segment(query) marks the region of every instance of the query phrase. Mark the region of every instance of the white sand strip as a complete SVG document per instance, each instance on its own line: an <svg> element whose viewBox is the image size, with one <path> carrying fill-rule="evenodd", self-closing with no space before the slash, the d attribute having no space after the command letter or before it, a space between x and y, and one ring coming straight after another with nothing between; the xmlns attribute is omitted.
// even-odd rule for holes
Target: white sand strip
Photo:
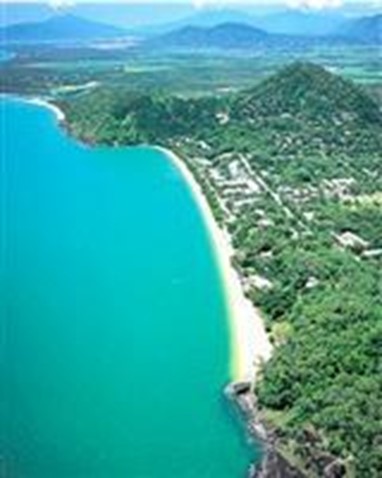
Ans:
<svg viewBox="0 0 382 478"><path fill-rule="evenodd" d="M228 234L219 227L214 217L205 195L186 164L170 151L163 148L157 148L169 157L179 170L187 182L201 210L212 240L222 276L228 302L231 339L231 379L235 381L254 380L260 364L270 358L272 351L272 347L265 329L260 313L245 296L243 290L238 272L234 268L230 262L234 252L230 242Z"/></svg>
<svg viewBox="0 0 382 478"><path fill-rule="evenodd" d="M57 119L60 123L65 121L65 115L63 111L55 105L54 105L48 101L41 98L36 97L36 98L27 99L26 101L33 104L47 108L54 113Z"/></svg>

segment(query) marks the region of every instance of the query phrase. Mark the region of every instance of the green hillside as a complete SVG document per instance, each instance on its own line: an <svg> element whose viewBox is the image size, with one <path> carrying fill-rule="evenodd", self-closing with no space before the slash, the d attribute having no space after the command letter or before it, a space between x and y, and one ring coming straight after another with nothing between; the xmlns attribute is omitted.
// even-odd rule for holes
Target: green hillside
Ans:
<svg viewBox="0 0 382 478"><path fill-rule="evenodd" d="M285 68L279 73L266 80L255 88L241 93L233 108L233 119L250 125L251 130L257 130L256 134L269 136L269 143L274 144L276 152L282 149L285 154L303 154L317 152L332 152L345 151L350 154L379 149L381 145L377 135L370 133L381 126L382 121L379 107L362 89L351 82L334 75L319 66L307 63L296 63ZM282 147L287 135L289 147Z"/></svg>

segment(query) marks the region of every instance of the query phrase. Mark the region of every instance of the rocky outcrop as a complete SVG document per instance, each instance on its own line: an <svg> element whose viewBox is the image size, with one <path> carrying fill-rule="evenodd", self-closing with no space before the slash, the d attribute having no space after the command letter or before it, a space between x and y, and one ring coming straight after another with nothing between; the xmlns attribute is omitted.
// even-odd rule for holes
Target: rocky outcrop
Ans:
<svg viewBox="0 0 382 478"><path fill-rule="evenodd" d="M305 478L305 475L303 474L289 463L281 454L277 452L275 448L271 447L267 451L260 466L252 465L249 474L249 478Z"/></svg>
<svg viewBox="0 0 382 478"><path fill-rule="evenodd" d="M265 427L261 420L257 404L256 398L252 390L251 382L237 382L228 385L225 390L226 395L238 408L242 416L244 417L249 435L262 443L264 451L263 459L260 465L251 464L249 471L248 478L306 478L306 476L289 463L278 451L275 445L275 435Z"/></svg>
<svg viewBox="0 0 382 478"><path fill-rule="evenodd" d="M305 463L308 474L298 469L279 451L277 430L270 428L263 423L251 382L236 382L228 385L225 390L225 394L235 405L244 419L249 436L262 444L263 448L263 458L261 464L251 464L247 478L306 478L310 477L335 478L344 478L354 476L351 472L351 458L344 460L322 450L320 436L313 430L308 428L302 430L302 444L306 456Z"/></svg>

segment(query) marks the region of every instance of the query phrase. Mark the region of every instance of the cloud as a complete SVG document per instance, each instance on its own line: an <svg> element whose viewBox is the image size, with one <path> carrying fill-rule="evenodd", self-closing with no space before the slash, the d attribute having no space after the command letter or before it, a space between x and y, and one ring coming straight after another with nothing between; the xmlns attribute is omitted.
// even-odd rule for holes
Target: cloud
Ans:
<svg viewBox="0 0 382 478"><path fill-rule="evenodd" d="M47 3L53 8L57 10L73 7L75 3L73 0L49 0Z"/></svg>
<svg viewBox="0 0 382 478"><path fill-rule="evenodd" d="M193 2L192 2L194 7L197 8L203 8L205 5L205 0L193 0Z"/></svg>
<svg viewBox="0 0 382 478"><path fill-rule="evenodd" d="M288 5L293 8L301 8L314 9L318 10L326 8L338 8L343 4L343 0L288 0Z"/></svg>
<svg viewBox="0 0 382 478"><path fill-rule="evenodd" d="M219 6L219 2L218 1L210 0L192 0L192 3L194 7L199 9L204 8L210 6L215 6L213 7Z"/></svg>
<svg viewBox="0 0 382 478"><path fill-rule="evenodd" d="M192 5L196 8L200 9L207 8L211 8L216 9L229 7L233 5L233 4L232 0L191 0ZM260 4L265 0L260 0Z"/></svg>
<svg viewBox="0 0 382 478"><path fill-rule="evenodd" d="M290 8L310 9L314 9L318 10L328 8L337 8L344 4L344 0L281 0L277 3L282 3L287 4ZM234 2L227 0L191 0L194 7L199 9L207 7L219 8L226 6L230 6ZM257 0L252 3L263 6L268 4L268 0ZM382 0L369 0L379 2ZM246 2L250 4L251 0Z"/></svg>

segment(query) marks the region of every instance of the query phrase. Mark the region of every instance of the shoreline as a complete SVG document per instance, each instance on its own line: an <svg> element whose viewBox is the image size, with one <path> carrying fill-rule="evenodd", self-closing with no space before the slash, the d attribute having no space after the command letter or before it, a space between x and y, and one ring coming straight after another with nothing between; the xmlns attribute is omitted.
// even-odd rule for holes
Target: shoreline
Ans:
<svg viewBox="0 0 382 478"><path fill-rule="evenodd" d="M239 273L234 267L231 262L234 252L228 232L218 225L204 192L185 162L180 159L174 152L164 147L157 146L153 147L170 159L186 181L196 201L206 225L213 248L214 255L219 267L219 274L223 284L228 317L230 348L230 381L235 382L246 382L254 386L261 364L269 360L271 356L273 348L271 344L260 312L245 295ZM37 97L15 97L21 100L47 109L53 113L59 124L65 123L66 119L65 113L57 106L46 99Z"/></svg>
<svg viewBox="0 0 382 478"><path fill-rule="evenodd" d="M287 455L283 454L282 450L278 445L277 429L266 422L259 408L254 391L254 385L261 369L261 365L271 358L273 349L260 312L255 306L245 295L240 274L230 261L235 252L231 242L231 237L226 229L218 224L206 195L187 163L187 159L181 159L175 152L165 147L147 145L142 145L159 151L169 159L187 183L194 198L207 228L207 234L213 248L214 257L218 264L219 270L219 276L223 283L229 331L230 384L225 389L226 396L237 406L246 425L248 436L261 444L263 449L263 457L259 463L252 463L249 470L248 478L272 478L277 475L287 478L306 478L305 472L296 467ZM0 94L0 97L9 97L48 109L54 114L59 126L65 127L66 119L65 113L56 105L45 99L37 97L23 97L15 95ZM332 466L340 460L334 456ZM82 142L89 145L94 145L77 137Z"/></svg>
<svg viewBox="0 0 382 478"><path fill-rule="evenodd" d="M66 118L64 113L59 107L45 99L38 97L33 97L31 98L24 98L24 102L25 101L31 104L32 104L49 109L55 116L57 120L60 124L64 122Z"/></svg>
<svg viewBox="0 0 382 478"><path fill-rule="evenodd" d="M0 93L0 99L4 98L5 99L10 98L8 99L13 99L30 104L36 105L49 110L54 114L56 119L60 124L65 122L66 118L65 113L56 105L52 103L47 99L41 97L35 96L24 96L15 94L7 93Z"/></svg>
<svg viewBox="0 0 382 478"><path fill-rule="evenodd" d="M260 312L245 295L239 273L231 263L231 259L235 251L231 243L229 233L218 225L204 192L185 162L172 151L157 145L156 149L164 154L176 167L187 183L203 217L218 265L221 279L223 284L228 315L228 323L230 338L230 382L224 390L225 394L237 408L244 421L249 439L258 442L262 449L262 457L258 463L251 463L248 472L248 478L272 478L276 476L282 476L286 478L308 478L281 454L277 446L277 438L272 429L263 420L258 407L257 399L254 393L254 386L262 365L271 358L273 347L270 341Z"/></svg>
<svg viewBox="0 0 382 478"><path fill-rule="evenodd" d="M230 242L228 233L218 225L202 189L185 163L174 152L162 147L155 147L169 158L180 172L188 184L202 214L213 246L215 257L218 263L223 284L228 312L231 354L230 369L230 379L234 382L249 382L254 385L261 364L270 359L272 352L272 346L270 342L260 313L245 295L243 289L239 274L231 263L231 259L234 253L233 247Z"/></svg>

